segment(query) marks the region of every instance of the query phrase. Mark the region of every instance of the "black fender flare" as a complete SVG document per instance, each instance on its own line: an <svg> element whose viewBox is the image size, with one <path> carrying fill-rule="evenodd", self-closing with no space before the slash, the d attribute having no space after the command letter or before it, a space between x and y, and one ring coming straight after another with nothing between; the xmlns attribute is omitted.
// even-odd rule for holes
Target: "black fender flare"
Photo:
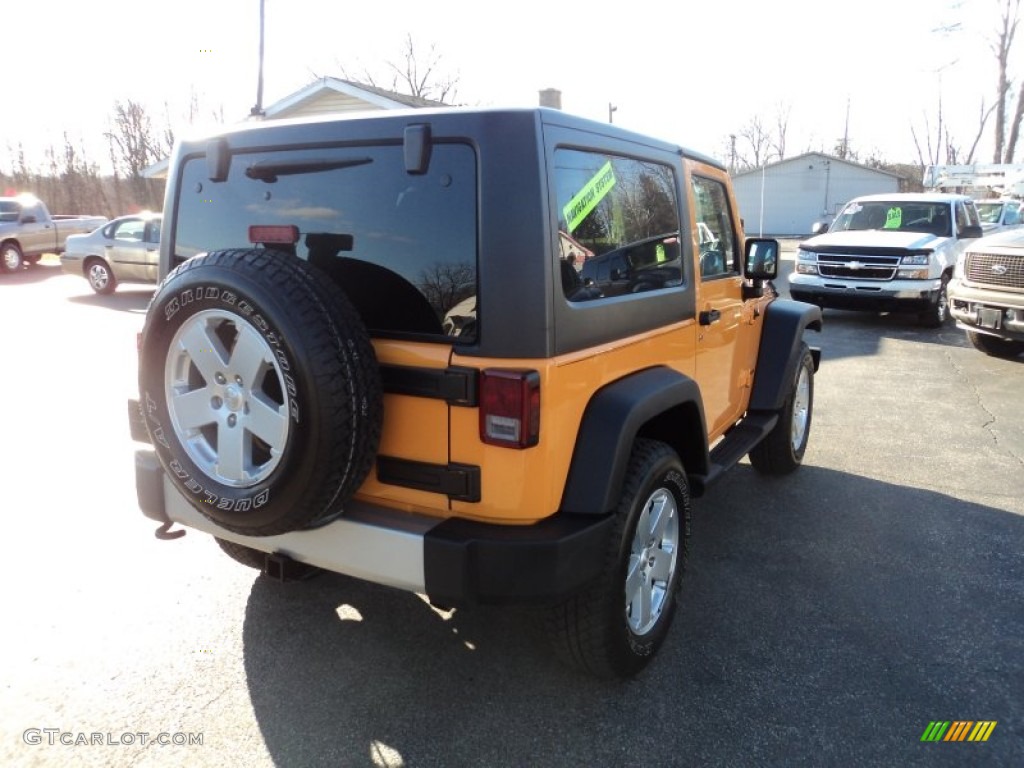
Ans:
<svg viewBox="0 0 1024 768"><path fill-rule="evenodd" d="M804 331L809 328L820 332L822 325L822 312L820 307L799 301L777 299L768 305L764 313L764 322L751 396L748 407L749 411L776 411L782 408L800 361L800 352ZM811 348L816 372L820 361L820 349Z"/></svg>
<svg viewBox="0 0 1024 768"><path fill-rule="evenodd" d="M634 440L641 435L668 443L679 454L687 473L706 473L708 465L707 433L699 386L694 380L668 367L660 366L632 374L607 385L593 395L583 414L564 490L560 511L567 514L598 515L611 513L617 506Z"/></svg>

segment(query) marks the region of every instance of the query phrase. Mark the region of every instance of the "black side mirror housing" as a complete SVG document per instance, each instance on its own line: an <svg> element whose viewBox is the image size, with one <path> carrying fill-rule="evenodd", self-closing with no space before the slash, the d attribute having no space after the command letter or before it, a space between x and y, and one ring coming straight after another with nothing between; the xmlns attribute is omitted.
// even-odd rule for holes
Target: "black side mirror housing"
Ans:
<svg viewBox="0 0 1024 768"><path fill-rule="evenodd" d="M962 228L959 233L959 239L972 238L977 238L981 237L983 233L981 225L969 225Z"/></svg>

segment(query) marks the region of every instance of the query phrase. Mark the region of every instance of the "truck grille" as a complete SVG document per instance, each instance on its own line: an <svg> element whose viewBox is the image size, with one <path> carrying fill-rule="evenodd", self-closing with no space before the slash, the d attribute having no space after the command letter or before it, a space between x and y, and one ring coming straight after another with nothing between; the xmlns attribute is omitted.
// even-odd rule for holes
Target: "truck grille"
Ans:
<svg viewBox="0 0 1024 768"><path fill-rule="evenodd" d="M967 254L965 266L965 276L969 282L1019 290L1024 290L1024 258L1019 256L971 252Z"/></svg>
<svg viewBox="0 0 1024 768"><path fill-rule="evenodd" d="M877 256L824 254L818 253L818 267L820 275L824 277L842 278L868 280L892 280L896 273L900 260L900 256Z"/></svg>

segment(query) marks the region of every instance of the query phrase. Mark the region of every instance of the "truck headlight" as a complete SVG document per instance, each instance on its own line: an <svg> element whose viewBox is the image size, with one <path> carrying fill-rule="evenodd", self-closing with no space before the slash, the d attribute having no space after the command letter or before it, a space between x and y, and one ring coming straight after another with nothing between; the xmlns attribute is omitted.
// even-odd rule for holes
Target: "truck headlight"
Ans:
<svg viewBox="0 0 1024 768"><path fill-rule="evenodd" d="M917 265L928 266L930 259L930 253L919 253L917 254L911 254L903 256L900 262L905 265Z"/></svg>
<svg viewBox="0 0 1024 768"><path fill-rule="evenodd" d="M796 262L795 271L799 274L809 274L814 275L818 274L817 261L817 254L814 252L798 248L796 254Z"/></svg>
<svg viewBox="0 0 1024 768"><path fill-rule="evenodd" d="M899 268L897 275L898 278L907 279L928 279L929 275L929 271L927 268L919 269L915 269Z"/></svg>

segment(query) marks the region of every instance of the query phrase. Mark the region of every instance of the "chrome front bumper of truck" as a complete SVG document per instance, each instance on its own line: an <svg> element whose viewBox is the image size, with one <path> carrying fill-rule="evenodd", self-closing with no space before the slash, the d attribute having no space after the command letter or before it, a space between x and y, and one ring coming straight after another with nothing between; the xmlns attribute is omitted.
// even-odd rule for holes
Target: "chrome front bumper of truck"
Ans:
<svg viewBox="0 0 1024 768"><path fill-rule="evenodd" d="M789 289L791 298L825 307L841 309L863 309L883 311L923 311L934 305L941 289L942 279L875 281L841 280L811 275L792 274L790 278Z"/></svg>
<svg viewBox="0 0 1024 768"><path fill-rule="evenodd" d="M949 287L950 314L956 321L958 326L966 330L981 332L1007 339L1024 341L1024 294L987 288L968 287L958 280L953 280Z"/></svg>

